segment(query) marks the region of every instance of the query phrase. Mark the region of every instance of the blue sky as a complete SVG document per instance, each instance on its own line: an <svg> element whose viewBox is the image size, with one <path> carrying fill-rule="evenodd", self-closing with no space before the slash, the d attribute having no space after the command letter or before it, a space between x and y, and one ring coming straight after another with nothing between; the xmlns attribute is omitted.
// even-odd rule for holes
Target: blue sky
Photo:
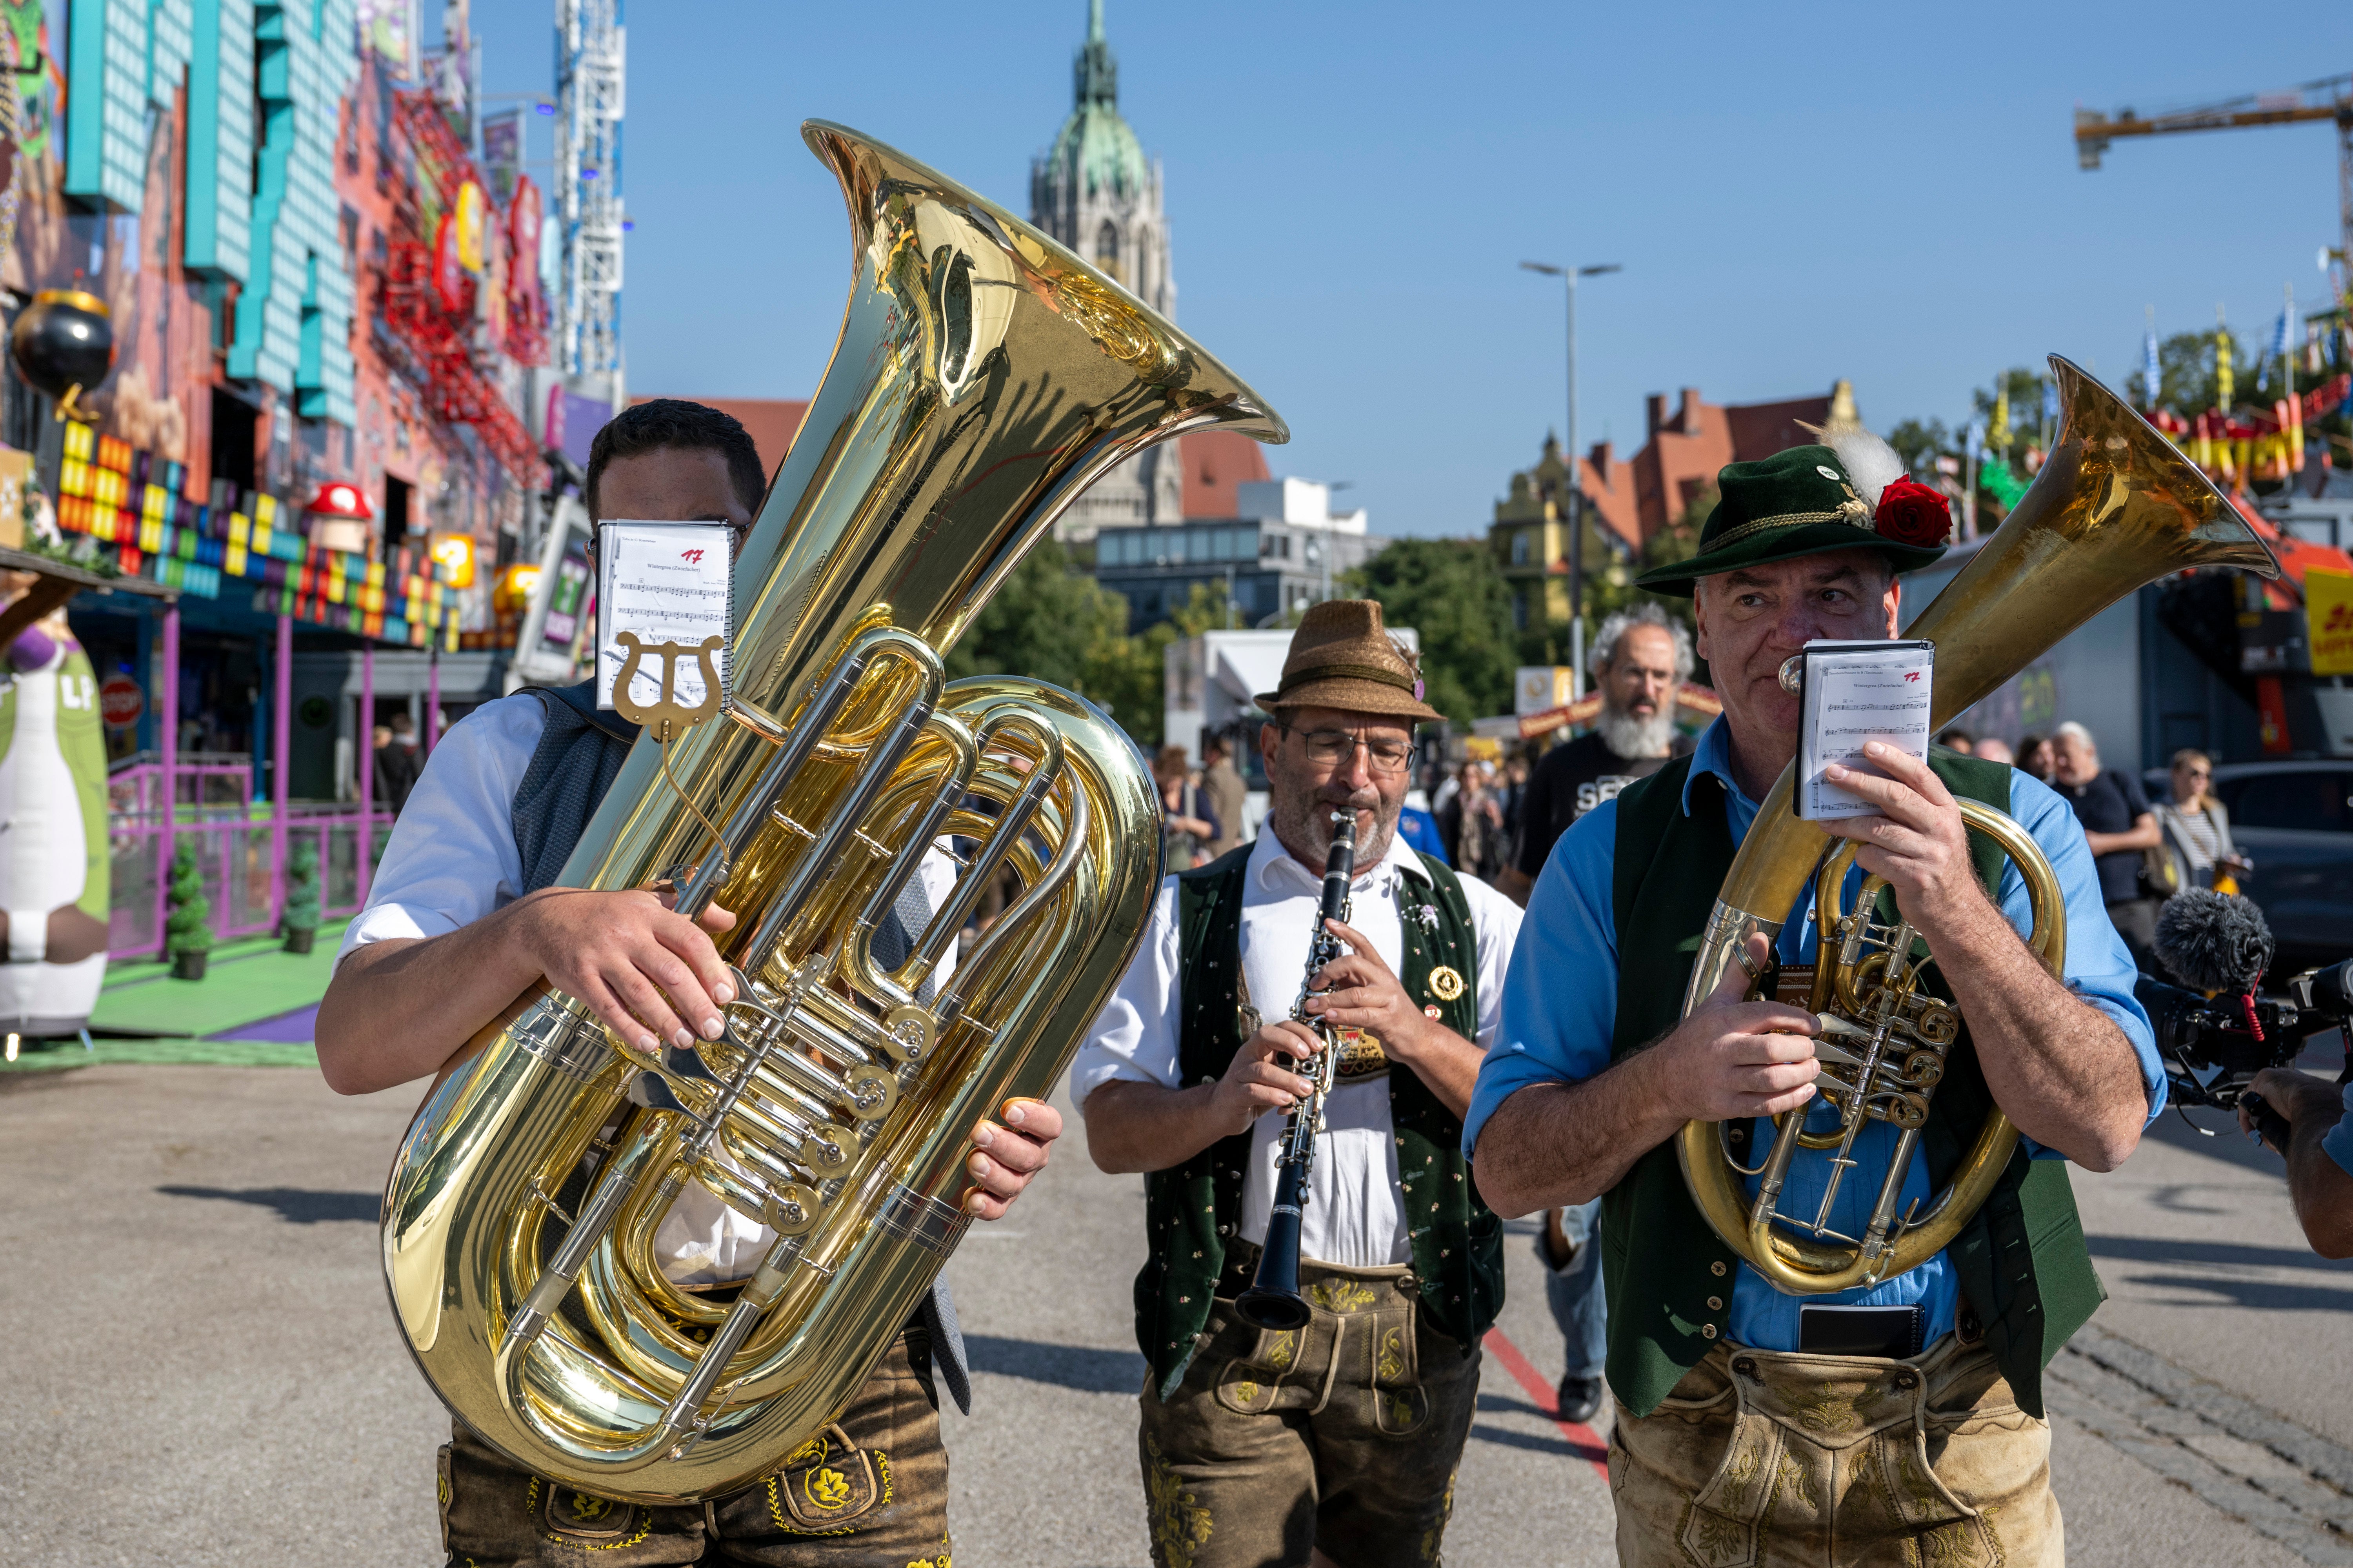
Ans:
<svg viewBox="0 0 2353 1568"><path fill-rule="evenodd" d="M2050 5L2024 12L1867 5L1435 5L1107 2L1124 114L1166 167L1180 321L1286 415L1294 440L1269 456L1276 472L1352 482L1377 532L1456 535L1482 530L1509 479L1564 416L1559 286L1517 269L1522 258L1625 264L1581 294L1582 434L1641 446L1644 395L1695 384L1712 403L1802 395L1851 377L1867 422L1965 417L1971 386L2056 351L2117 382L2137 361L2145 305L2164 332L2210 326L2219 301L2243 335L2267 332L2286 281L2308 305L2325 292L2314 255L2337 237L2336 140L2326 123L2123 143L2097 174L2078 172L2070 134L2073 106L2150 110L2301 82L2353 67L2353 16L2334 5L2245 15L2175 3ZM847 230L833 184L797 140L804 117L849 122L1026 214L1029 167L1067 114L1084 0L827 7L755 0L630 5L625 193L631 216L623 313L632 392L802 397L823 373L848 286ZM488 93L549 90L552 4L475 0ZM535 121L530 156L547 157L547 120Z"/></svg>

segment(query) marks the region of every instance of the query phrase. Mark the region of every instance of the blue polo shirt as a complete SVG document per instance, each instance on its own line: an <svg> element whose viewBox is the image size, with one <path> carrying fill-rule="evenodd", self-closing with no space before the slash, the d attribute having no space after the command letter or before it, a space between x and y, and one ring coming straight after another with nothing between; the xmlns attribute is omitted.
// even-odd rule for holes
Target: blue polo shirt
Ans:
<svg viewBox="0 0 2353 1568"><path fill-rule="evenodd" d="M1608 1068L1618 1005L1619 956L1612 882L1618 804L1613 800L1585 815L1560 838L1535 884L1506 977L1500 1029L1481 1069L1464 1127L1463 1150L1475 1161L1477 1139L1486 1121L1509 1095L1533 1083L1584 1081ZM2028 773L2012 773L2010 811L2049 858L2063 891L2067 922L2065 979L2073 992L2116 1020L2138 1055L2152 1120L2164 1104L2165 1080L2147 1018L2134 996L2135 965L2107 917L2097 875L2082 829L2069 804ZM1727 1337L1757 1349L1796 1351L1800 1301L1926 1307L1926 1344L1952 1331L1958 1285L1947 1258L1942 1256L1873 1287L1807 1299L1785 1295L1743 1263L1734 1286ZM1829 1224L1850 1237L1863 1233L1898 1135L1894 1126L1875 1120L1864 1123ZM1731 839L1742 842L1759 808L1732 775L1728 728L1719 717L1698 741L1682 800L1686 816L1694 808L1691 782L1711 773L1722 782ZM1792 1161L1778 1212L1810 1221L1826 1189L1831 1152L1800 1150ZM1810 882L1782 931L1778 952L1784 963L1812 963L1818 943ZM2011 865L2003 871L1999 901L2003 913L2021 933L2031 928L2031 906L2021 875ZM1898 1214L1932 1197L1923 1161L1914 1160ZM1836 1126L1835 1111L1818 1097L1808 1114L1810 1131ZM1750 1158L1761 1165L1772 1144L1768 1121ZM1851 874L1846 897L1853 900L1862 873ZM2035 1158L2061 1157L2029 1142Z"/></svg>

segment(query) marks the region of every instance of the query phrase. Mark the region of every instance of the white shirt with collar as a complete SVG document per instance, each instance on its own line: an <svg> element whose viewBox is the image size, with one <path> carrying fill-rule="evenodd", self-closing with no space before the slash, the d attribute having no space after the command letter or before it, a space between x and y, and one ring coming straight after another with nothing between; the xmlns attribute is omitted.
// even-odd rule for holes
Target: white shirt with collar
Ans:
<svg viewBox="0 0 2353 1568"><path fill-rule="evenodd" d="M513 802L545 729L545 710L540 698L522 692L480 706L444 734L397 819L375 874L366 905L346 930L336 963L363 945L387 939L438 937L470 924L521 897L524 872L513 826ZM741 1279L754 1271L773 1237L765 1225L734 1212L698 1184L688 1183L656 1232L652 1250L665 1275L681 1285L702 1285ZM934 909L945 903L956 877L953 864L935 848L918 871ZM950 942L934 974L942 984L954 973L957 949Z"/></svg>
<svg viewBox="0 0 2353 1568"><path fill-rule="evenodd" d="M1410 1246L1398 1196L1398 1171L1388 1081L1376 1078L1335 1089L1325 1102L1326 1131L1317 1148L1303 1223L1302 1256L1340 1268L1367 1268L1410 1261ZM1176 878L1165 878L1141 949L1072 1064L1069 1088L1082 1117L1091 1093L1107 1082L1124 1079L1179 1089L1180 975ZM1303 978L1321 888L1321 868L1311 868L1285 851L1269 825L1253 843L1245 876L1240 948L1249 996L1268 1022L1288 1016ZM1395 973L1403 963L1398 886L1407 877L1429 886L1430 875L1415 852L1394 835L1382 859L1356 871L1349 921ZM1499 1020L1503 982L1521 919L1520 909L1482 881L1460 878L1477 940L1477 1043L1482 1051L1492 1043ZM1262 1242L1270 1217L1284 1113L1270 1110L1254 1121L1240 1208L1240 1234L1247 1241Z"/></svg>

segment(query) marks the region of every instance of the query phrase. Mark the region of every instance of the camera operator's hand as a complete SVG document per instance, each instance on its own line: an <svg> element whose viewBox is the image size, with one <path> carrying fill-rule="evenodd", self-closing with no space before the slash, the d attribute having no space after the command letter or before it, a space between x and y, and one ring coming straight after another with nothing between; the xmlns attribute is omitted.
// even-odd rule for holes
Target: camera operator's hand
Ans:
<svg viewBox="0 0 2353 1568"><path fill-rule="evenodd" d="M2258 1097L2293 1128L2297 1124L2317 1118L2325 1121L2334 1121L2341 1110L2337 1088L2291 1068L2265 1068L2257 1074L2245 1093ZM2262 1131L2243 1096L2236 1113L2241 1130L2253 1135ZM2275 1149L2276 1152L2286 1153L2286 1149Z"/></svg>
<svg viewBox="0 0 2353 1568"><path fill-rule="evenodd" d="M2310 1246L2323 1258L2353 1258L2353 1176L2323 1143L2346 1112L2339 1088L2291 1068L2270 1068L2257 1074L2247 1093L2259 1096L2290 1124L2286 1149L2280 1151L2285 1157L2291 1198ZM2242 1127L2253 1131L2253 1119L2242 1101L2239 1114Z"/></svg>

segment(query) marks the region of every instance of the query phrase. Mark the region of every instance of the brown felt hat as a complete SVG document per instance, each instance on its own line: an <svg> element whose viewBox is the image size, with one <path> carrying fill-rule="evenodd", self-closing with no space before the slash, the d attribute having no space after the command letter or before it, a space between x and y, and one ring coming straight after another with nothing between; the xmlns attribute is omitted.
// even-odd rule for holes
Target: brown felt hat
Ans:
<svg viewBox="0 0 2353 1568"><path fill-rule="evenodd" d="M1311 706L1426 721L1441 716L1422 700L1423 688L1417 664L1384 629L1380 605L1376 601L1340 600L1317 604L1307 610L1293 635L1277 691L1254 696L1256 706L1278 717L1284 709Z"/></svg>

